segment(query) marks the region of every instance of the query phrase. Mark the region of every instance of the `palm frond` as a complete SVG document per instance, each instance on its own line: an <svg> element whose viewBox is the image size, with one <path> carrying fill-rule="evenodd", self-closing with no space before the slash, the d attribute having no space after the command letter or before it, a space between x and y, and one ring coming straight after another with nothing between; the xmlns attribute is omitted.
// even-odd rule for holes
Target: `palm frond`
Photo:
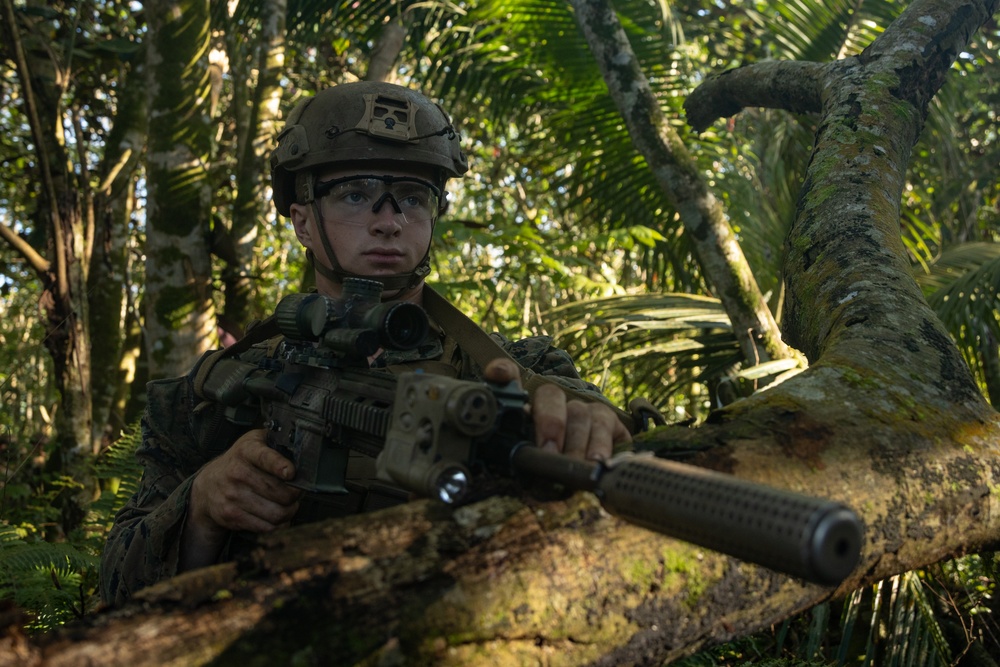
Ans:
<svg viewBox="0 0 1000 667"><path fill-rule="evenodd" d="M771 13L761 13L758 19L776 41L776 50L770 55L784 59L823 62L858 53L879 35L882 26L889 25L902 9L897 3L887 0L859 3L852 0L835 0L831 2L816 0L792 0L788 2L770 3Z"/></svg>
<svg viewBox="0 0 1000 667"><path fill-rule="evenodd" d="M947 248L926 273L918 273L916 278L927 296L928 303L951 334L980 383L985 386L990 380L987 376L988 356L995 354L996 343L1000 340L1000 295L1000 244L979 242L962 244Z"/></svg>
<svg viewBox="0 0 1000 667"><path fill-rule="evenodd" d="M518 165L515 177L535 200L550 201L566 216L561 222L569 232L584 234L640 225L655 229L666 237L673 237L680 223L643 159L636 152L589 49L575 23L570 7L563 0L485 0L470 4L467 15L432 45L433 61L421 75L457 108L473 111L478 141L496 142L492 148L501 160ZM695 70L663 35L681 36L684 31L679 19L664 6L635 1L616 6L639 58L648 65L650 81L672 118L680 119L679 107L687 82L676 73ZM645 247L642 252L651 268L666 269L660 272L642 270L650 284L664 290L678 287L669 281L676 271L686 285L701 283L692 276L694 266L686 245ZM503 211L492 224L503 223Z"/></svg>
<svg viewBox="0 0 1000 667"><path fill-rule="evenodd" d="M877 667L945 667L951 663L951 649L944 636L928 590L918 571L910 571L878 582L873 586L855 591L848 599L844 607L841 624L843 631L837 659L837 665L858 664ZM860 646L856 641L855 631L863 628L863 623L867 623L867 632L862 653L855 654Z"/></svg>
<svg viewBox="0 0 1000 667"><path fill-rule="evenodd" d="M570 303L547 311L546 320L556 332L557 343L570 351L586 377L598 384L616 400L626 403L634 396L648 396L664 413L671 410L671 400L675 393L694 384L712 386L732 371L741 357L728 319L718 300L708 297L685 294L645 294L616 296ZM610 377L621 378L623 386L608 385Z"/></svg>

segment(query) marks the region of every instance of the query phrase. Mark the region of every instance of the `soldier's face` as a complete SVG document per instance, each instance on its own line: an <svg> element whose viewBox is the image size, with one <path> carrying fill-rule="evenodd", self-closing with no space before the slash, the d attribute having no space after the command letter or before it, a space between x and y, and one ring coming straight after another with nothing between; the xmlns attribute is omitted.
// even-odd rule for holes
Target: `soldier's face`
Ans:
<svg viewBox="0 0 1000 667"><path fill-rule="evenodd" d="M317 189L323 195L317 199L322 219L317 220L312 206L292 205L292 219L300 242L314 253L317 261L330 264L317 228L322 224L342 269L349 273L372 277L408 273L417 267L429 247L437 205L436 194L427 173L419 170L354 167L349 169L332 169L320 172L317 184L337 183L332 190ZM392 178L352 180L354 176L374 176ZM433 215L424 214L433 209Z"/></svg>

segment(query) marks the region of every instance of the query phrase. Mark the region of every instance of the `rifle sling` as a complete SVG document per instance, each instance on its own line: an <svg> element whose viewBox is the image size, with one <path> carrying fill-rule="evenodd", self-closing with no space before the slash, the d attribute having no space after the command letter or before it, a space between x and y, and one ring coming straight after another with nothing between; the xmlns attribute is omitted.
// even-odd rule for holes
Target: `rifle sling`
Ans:
<svg viewBox="0 0 1000 667"><path fill-rule="evenodd" d="M462 349L483 369L493 360L503 358L512 361L519 370L522 387L532 396L539 386L546 384L554 384L570 397L587 402L594 402L595 397L556 382L523 366L515 359L494 339L450 302L425 283L422 296L424 308L430 316L448 335L460 341ZM633 433L634 423L633 415L608 404L627 428Z"/></svg>

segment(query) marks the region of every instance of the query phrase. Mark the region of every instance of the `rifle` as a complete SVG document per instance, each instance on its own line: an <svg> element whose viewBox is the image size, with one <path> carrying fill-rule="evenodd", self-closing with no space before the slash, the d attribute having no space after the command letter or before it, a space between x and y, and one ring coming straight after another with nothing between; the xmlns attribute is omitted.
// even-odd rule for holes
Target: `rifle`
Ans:
<svg viewBox="0 0 1000 667"><path fill-rule="evenodd" d="M223 405L225 417L232 425L265 427L268 444L294 462L297 475L291 484L314 493L345 494L348 457L352 450L374 457L378 478L407 492L453 504L463 501L476 477L491 476L540 479L571 491L582 490L595 494L607 512L639 526L815 583L835 586L853 570L859 559L863 529L857 514L843 504L742 480L729 475L649 455L625 453L604 462L579 460L534 447L526 394L516 381L503 386L415 371L395 374L369 368L369 357L380 349L412 350L424 340L430 327L425 311L413 303L380 303L381 282L348 278L339 300L316 294L294 294L281 299L273 318L284 337L278 356L253 363L230 357L215 361L201 386L202 397Z"/></svg>

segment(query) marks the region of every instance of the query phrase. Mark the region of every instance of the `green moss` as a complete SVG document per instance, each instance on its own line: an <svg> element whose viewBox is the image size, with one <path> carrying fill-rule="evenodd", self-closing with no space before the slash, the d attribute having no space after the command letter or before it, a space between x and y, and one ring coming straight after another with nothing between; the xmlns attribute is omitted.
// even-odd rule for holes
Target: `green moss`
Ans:
<svg viewBox="0 0 1000 667"><path fill-rule="evenodd" d="M813 183L822 183L828 181L830 174L843 167L843 157L834 151L828 149L822 152L822 156L815 160L812 166L810 175ZM814 187L810 194L815 191Z"/></svg>
<svg viewBox="0 0 1000 667"><path fill-rule="evenodd" d="M226 589L222 589L215 592L212 597L212 601L218 601L227 600L233 597L232 592Z"/></svg>
<svg viewBox="0 0 1000 667"><path fill-rule="evenodd" d="M158 321L162 324L172 329L176 329L195 312L200 311L202 306L201 300L193 296L193 290L187 286L165 286L160 289L156 303L155 310Z"/></svg>
<svg viewBox="0 0 1000 667"><path fill-rule="evenodd" d="M843 379L849 384L857 388L874 390L879 389L882 385L876 378L867 373L863 374L858 372L852 368L845 368L842 373Z"/></svg>
<svg viewBox="0 0 1000 667"><path fill-rule="evenodd" d="M819 188L814 188L810 194L810 203L815 206L819 206L838 192L840 188L835 185L827 185Z"/></svg>
<svg viewBox="0 0 1000 667"><path fill-rule="evenodd" d="M906 102L899 101L891 104L890 107L892 114L901 120L908 121L912 119L914 110L912 105Z"/></svg>
<svg viewBox="0 0 1000 667"><path fill-rule="evenodd" d="M511 623L507 613L507 609L503 607L498 607L491 616L485 619L487 627L496 628L510 627Z"/></svg>
<svg viewBox="0 0 1000 667"><path fill-rule="evenodd" d="M898 88L900 83L899 77L894 73L890 71L881 71L873 74L865 80L863 85L867 92L877 96L883 96L887 90Z"/></svg>
<svg viewBox="0 0 1000 667"><path fill-rule="evenodd" d="M886 141L887 140L883 137L873 132L862 130L856 132L854 139L855 144L861 149L863 149L877 145ZM875 119L871 119L871 122L875 122Z"/></svg>
<svg viewBox="0 0 1000 667"><path fill-rule="evenodd" d="M813 242L811 238L807 235L802 235L796 237L793 242L793 247L797 250L801 252L806 250L812 246Z"/></svg>
<svg viewBox="0 0 1000 667"><path fill-rule="evenodd" d="M625 565L624 579L642 590L650 590L656 581L656 573L654 568L648 561L641 559L630 560Z"/></svg>
<svg viewBox="0 0 1000 667"><path fill-rule="evenodd" d="M702 563L695 558L694 553L687 550L675 548L663 551L664 565L664 587L678 588L682 581L686 595L684 599L685 605L692 609L696 607L700 598L708 588L708 580L702 573Z"/></svg>
<svg viewBox="0 0 1000 667"><path fill-rule="evenodd" d="M444 637L445 641L448 646L458 646L474 642L479 638L477 633L471 632L457 632L449 634Z"/></svg>

